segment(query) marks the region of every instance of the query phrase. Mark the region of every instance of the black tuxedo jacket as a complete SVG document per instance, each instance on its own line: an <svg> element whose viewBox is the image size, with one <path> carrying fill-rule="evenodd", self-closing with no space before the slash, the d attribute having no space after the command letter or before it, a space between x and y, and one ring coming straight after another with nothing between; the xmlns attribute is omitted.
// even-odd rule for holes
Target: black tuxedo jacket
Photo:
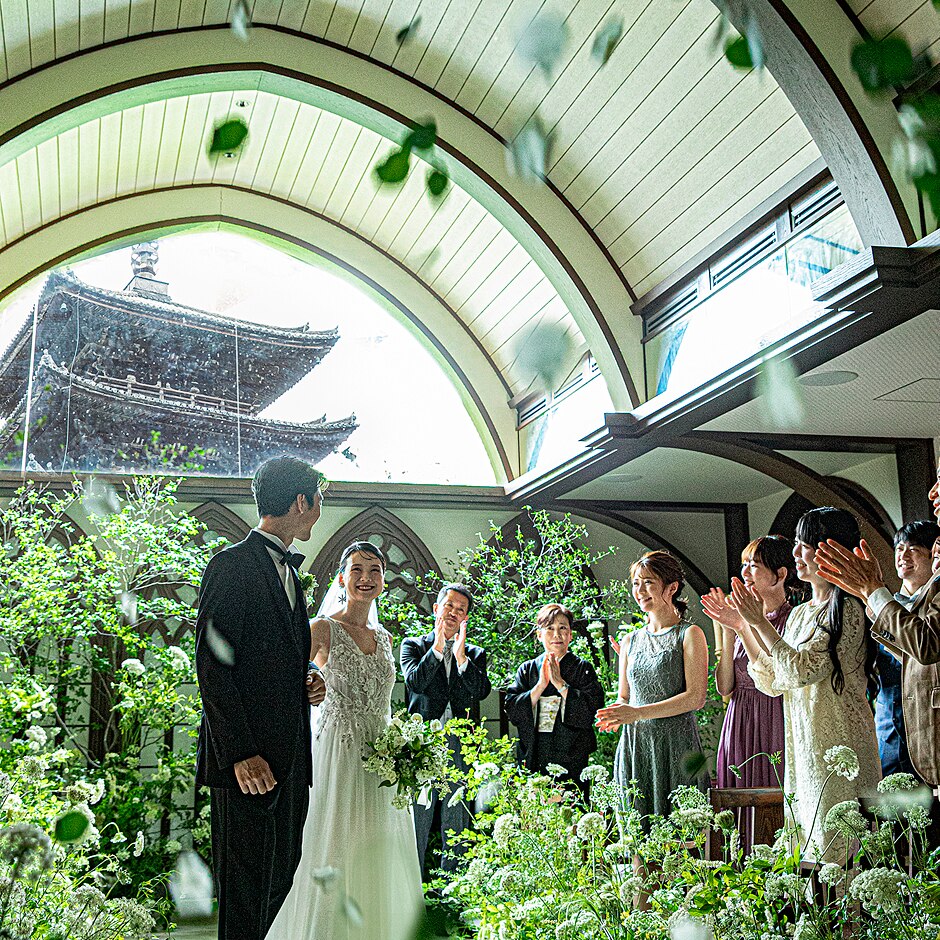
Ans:
<svg viewBox="0 0 940 940"><path fill-rule="evenodd" d="M305 685L310 649L310 629L303 592L295 573L296 605L292 612L278 570L266 547L267 539L252 531L244 541L222 550L209 561L201 583L196 631L196 667L203 708L197 751L197 783L207 786L237 788L233 764L258 754L268 762L279 784L292 774L304 774L308 787L312 782L310 726L310 710Z"/></svg>
<svg viewBox="0 0 940 940"><path fill-rule="evenodd" d="M444 663L436 657L433 650L434 633L416 638L407 638L402 642L400 658L406 691L406 699L409 712L419 714L427 720L440 718L450 703L454 717L469 717L479 721L479 703L489 695L492 687L487 675L486 654L482 648L467 644L467 667L461 676L455 659L452 664L449 681Z"/></svg>
<svg viewBox="0 0 940 940"><path fill-rule="evenodd" d="M597 748L596 734L594 729L596 712L605 705L604 691L592 666L569 651L560 662L561 675L569 687L564 709L564 719L559 709L552 733L551 750L555 761L567 767L581 769L588 764L589 755ZM535 752L537 731L530 695L531 691L538 683L545 653L522 664L518 669L512 686L506 691L505 708L508 718L518 728L518 756L521 763L533 770L544 770L544 763ZM543 694L543 698L561 694L550 684Z"/></svg>

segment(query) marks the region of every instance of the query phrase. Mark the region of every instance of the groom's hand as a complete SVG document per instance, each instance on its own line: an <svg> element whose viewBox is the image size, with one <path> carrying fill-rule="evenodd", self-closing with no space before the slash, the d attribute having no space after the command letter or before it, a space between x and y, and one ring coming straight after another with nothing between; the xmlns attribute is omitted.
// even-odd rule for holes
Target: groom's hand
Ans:
<svg viewBox="0 0 940 940"><path fill-rule="evenodd" d="M235 775L240 788L243 794L262 795L272 791L277 784L269 765L265 759L259 755L237 762L234 766Z"/></svg>
<svg viewBox="0 0 940 940"><path fill-rule="evenodd" d="M326 690L325 682L321 675L317 673L309 673L306 679L307 696L310 704L316 707L325 700Z"/></svg>

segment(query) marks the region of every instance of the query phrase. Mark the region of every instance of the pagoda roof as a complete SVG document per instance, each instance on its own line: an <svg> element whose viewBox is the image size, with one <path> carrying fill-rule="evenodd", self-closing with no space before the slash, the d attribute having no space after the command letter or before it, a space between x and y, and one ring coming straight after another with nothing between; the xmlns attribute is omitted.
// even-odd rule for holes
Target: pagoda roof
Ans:
<svg viewBox="0 0 940 940"><path fill-rule="evenodd" d="M313 370L339 339L338 329L313 331L306 327L280 327L240 320L130 291L112 291L82 282L72 271L52 271L44 285L36 309L37 353L48 350L57 361L72 361L75 372L93 377L104 373L118 380L132 374L144 384L160 384L186 390L196 387L208 395L238 397L243 411L257 414ZM0 402L9 405L21 393L28 379L34 318L30 316L17 333L0 363Z"/></svg>

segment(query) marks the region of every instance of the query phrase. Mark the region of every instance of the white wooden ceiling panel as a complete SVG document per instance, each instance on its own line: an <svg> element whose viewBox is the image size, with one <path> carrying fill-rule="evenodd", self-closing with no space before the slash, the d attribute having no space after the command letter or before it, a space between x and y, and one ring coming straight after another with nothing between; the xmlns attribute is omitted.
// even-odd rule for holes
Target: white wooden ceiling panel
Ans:
<svg viewBox="0 0 940 940"><path fill-rule="evenodd" d="M56 58L61 58L71 55L79 50L79 37L78 14L80 0L55 0L54 41ZM4 3L0 3L0 20L2 20Z"/></svg>
<svg viewBox="0 0 940 940"><path fill-rule="evenodd" d="M467 22L465 30L459 41L459 51L449 56L441 74L434 86L438 92L451 100L455 100L466 80L467 76L479 57L493 31L508 14L508 4L503 0L481 0ZM464 9L472 9L468 3Z"/></svg>
<svg viewBox="0 0 940 940"><path fill-rule="evenodd" d="M346 214L356 193L372 194L375 187L368 178L373 165L378 161L383 141L380 136L366 130L361 131L347 155L341 172L326 204L326 214L349 224Z"/></svg>
<svg viewBox="0 0 940 940"><path fill-rule="evenodd" d="M347 45L352 35L356 20L363 4L361 0L356 0L352 3L339 1L335 6L326 31L324 38L339 45Z"/></svg>
<svg viewBox="0 0 940 940"><path fill-rule="evenodd" d="M57 140L53 139L45 141L36 148L36 155L37 175L40 204L40 213L44 223L56 219L61 213L58 182L59 174L59 160Z"/></svg>
<svg viewBox="0 0 940 940"><path fill-rule="evenodd" d="M283 0L253 0L251 15L253 21L257 23L273 24L278 22L281 9L284 4ZM305 2L299 2L292 5L303 7ZM189 2L199 2L199 0L189 0Z"/></svg>
<svg viewBox="0 0 940 940"><path fill-rule="evenodd" d="M483 258L482 268L486 268L486 253L498 237L502 227L492 216L484 215L464 240L449 237L442 247L442 253L445 258L449 256L450 260L443 264L439 273L433 282L436 289L450 296L456 285Z"/></svg>
<svg viewBox="0 0 940 940"><path fill-rule="evenodd" d="M129 35L135 36L151 32L153 28L154 8L152 0L131 0L129 16Z"/></svg>
<svg viewBox="0 0 940 940"><path fill-rule="evenodd" d="M370 41L369 34L371 29L363 29L361 44L354 47L377 61L391 65L399 51L399 44L396 37L399 31L413 22L420 9L422 17L420 35L426 37L423 17L426 5L422 0L372 0L367 0L367 11L363 18L374 24L378 24L378 32ZM360 34L356 32L353 39L358 40ZM417 40L424 44L426 39Z"/></svg>
<svg viewBox="0 0 940 940"><path fill-rule="evenodd" d="M525 250L512 238L508 243L501 246L500 253L502 248L508 248L507 252L489 274L467 285L467 290L459 284L455 300L464 294L457 307L457 312L465 315L468 311L474 311L475 315L468 318L468 322L475 323L484 311L496 309L499 316L511 305L508 292L515 286L517 298L525 293L534 283L531 278L526 280L525 273L535 271L540 277L544 277Z"/></svg>
<svg viewBox="0 0 940 940"><path fill-rule="evenodd" d="M154 18L153 27L154 31L173 30L179 28L180 7L181 8L180 0L155 0L154 9Z"/></svg>
<svg viewBox="0 0 940 940"><path fill-rule="evenodd" d="M130 18L132 5L130 0L105 0L104 7L104 14L103 37L105 42L114 42L126 37L130 31L131 22Z"/></svg>
<svg viewBox="0 0 940 940"><path fill-rule="evenodd" d="M204 24L214 24L230 22L233 0L204 0L205 13L203 19ZM305 2L288 2L283 6L298 10L302 19L307 7ZM141 0L134 0L135 4Z"/></svg>
<svg viewBox="0 0 940 940"><path fill-rule="evenodd" d="M38 161L36 150L31 150L17 158L17 172L22 209L24 230L28 231L38 228L43 222L39 189Z"/></svg>
<svg viewBox="0 0 940 940"><path fill-rule="evenodd" d="M289 198L293 189L317 125L321 113L320 109L308 109L301 106L285 150L285 159L281 160L272 183L272 190L285 198Z"/></svg>
<svg viewBox="0 0 940 940"><path fill-rule="evenodd" d="M227 114L218 116L216 120L224 120L230 118L247 120L249 131L248 137L238 153L234 182L239 186L250 187L260 164L267 139L271 129L278 99L270 95L259 94L251 100L247 108L232 107ZM233 96L233 102L249 100Z"/></svg>
<svg viewBox="0 0 940 940"><path fill-rule="evenodd" d="M431 251L438 251L444 235L450 230L456 219L463 217L466 213L481 212L480 207L461 188L451 187L446 198L447 212L435 213L424 226L415 225L402 230L391 247L395 254L410 265L421 263L417 259L424 260Z"/></svg>
<svg viewBox="0 0 940 940"><path fill-rule="evenodd" d="M321 37L325 35L333 9L335 5L335 0L311 0L307 6L307 11L304 21L303 30L317 36Z"/></svg>
<svg viewBox="0 0 940 940"><path fill-rule="evenodd" d="M399 188L394 199L387 206L385 215L375 230L373 237L375 242L381 245L385 250L389 250L408 219L412 218L416 227L425 227L428 217L436 211L428 198L424 182L423 166L419 165L412 170L405 185ZM375 188L375 183L371 180L365 179L362 188L366 190Z"/></svg>
<svg viewBox="0 0 940 940"><path fill-rule="evenodd" d="M201 156L205 153L207 139L212 130L212 122L208 115L211 96L207 94L190 97L184 118L174 178L174 184L184 184L196 178Z"/></svg>
<svg viewBox="0 0 940 940"><path fill-rule="evenodd" d="M84 207L97 201L100 123L96 120L79 126L78 131L78 156L79 202Z"/></svg>
<svg viewBox="0 0 940 940"><path fill-rule="evenodd" d="M204 21L205 7L204 0L181 0L180 7L179 24L179 28L193 28L202 25ZM280 6L280 0L276 0L276 6Z"/></svg>
<svg viewBox="0 0 940 940"><path fill-rule="evenodd" d="M117 193L119 152L120 146L122 118L124 116L120 113L104 115L100 120L100 134L98 158L98 200L105 201L114 198Z"/></svg>
<svg viewBox="0 0 940 940"><path fill-rule="evenodd" d="M5 244L12 242L22 231L21 219L19 217L19 192L15 161L12 161L0 167L0 230Z"/></svg>
<svg viewBox="0 0 940 940"><path fill-rule="evenodd" d="M498 276L497 272L501 269L507 277L511 277L524 265L524 261L512 257L513 249L517 243L505 230L500 230L495 236L472 261L466 264L466 269L448 290L448 295L457 309L466 318L472 321L474 306L470 301L476 291L490 279Z"/></svg>
<svg viewBox="0 0 940 940"><path fill-rule="evenodd" d="M145 190L153 187L155 183L163 129L163 117L166 107L166 101L151 102L144 106L144 119L142 123L140 145L135 190Z"/></svg>
<svg viewBox="0 0 940 940"><path fill-rule="evenodd" d="M29 0L28 7L29 16L30 56L31 67L36 68L54 60L56 56L55 43L55 10L53 0Z"/></svg>
<svg viewBox="0 0 940 940"><path fill-rule="evenodd" d="M163 117L163 131L155 178L155 186L160 187L172 185L175 180L179 153L179 144L188 101L184 98L175 98L167 100L167 105Z"/></svg>
<svg viewBox="0 0 940 940"><path fill-rule="evenodd" d="M30 40L28 28L28 17L26 0L3 0L3 40L6 71L9 78L27 71L31 68L30 49Z"/></svg>
<svg viewBox="0 0 940 940"><path fill-rule="evenodd" d="M300 135L295 133L302 111L306 114L306 106L288 99L278 98L268 133L263 143L259 161L250 187L268 193L271 189L285 159L289 165L296 159L300 145L298 141Z"/></svg>
<svg viewBox="0 0 940 940"><path fill-rule="evenodd" d="M543 277L522 297L515 304L512 310L515 321L523 325L533 322L548 305L559 300L557 293L547 279ZM474 330L479 333L481 340L490 348L498 348L505 340L500 337L516 335L515 333L500 328L504 318L492 317L488 312L474 322Z"/></svg>
<svg viewBox="0 0 940 940"><path fill-rule="evenodd" d="M383 223L388 213L398 196L399 192L398 188L389 185L376 186L373 196L369 203L358 224L357 229L359 235L370 241L376 241L376 234ZM380 155L385 152L380 147Z"/></svg>
<svg viewBox="0 0 940 940"><path fill-rule="evenodd" d="M754 162L764 168L767 149L772 149L774 158L781 164L757 185L750 188L740 205L726 199L740 187L742 178L752 179L753 168L745 161L701 198L688 211L687 215L707 219L707 224L692 226L681 216L632 258L624 269L628 277L633 271L636 283L643 283L638 272L648 272L645 282L652 286L707 246L715 238L719 237L740 215L742 207L745 213L758 205L818 158L818 150L812 142L805 142L805 130L790 122L751 155ZM676 247L683 232L687 240ZM659 267L651 267L654 260ZM790 159L783 159L789 153Z"/></svg>
<svg viewBox="0 0 940 940"><path fill-rule="evenodd" d="M60 213L66 215L76 210L79 206L80 195L78 185L78 152L79 142L78 129L74 128L63 133L57 138L59 171L57 182L59 194Z"/></svg>
<svg viewBox="0 0 940 940"><path fill-rule="evenodd" d="M486 339L486 347L495 361L506 363L514 362L526 344L537 338L540 329L557 325L567 327L570 323L563 304L557 296L523 322L520 318L500 322ZM572 334L574 347L581 344L584 340L576 329ZM526 375L522 381L529 380Z"/></svg>
<svg viewBox="0 0 940 940"><path fill-rule="evenodd" d="M280 4L280 10L277 19L277 25L284 28L296 31L300 31L303 26L303 22L307 7L306 3L300 2L289 2Z"/></svg>
<svg viewBox="0 0 940 940"><path fill-rule="evenodd" d="M81 50L96 47L104 42L104 5L103 0L82 0L79 5L79 37Z"/></svg>
<svg viewBox="0 0 940 940"><path fill-rule="evenodd" d="M294 185L291 198L305 205L310 205L310 196L316 183L317 177L326 160L333 141L340 127L341 119L334 114L321 111L308 149Z"/></svg>
<svg viewBox="0 0 940 940"><path fill-rule="evenodd" d="M466 0L460 4L451 4L444 15L435 26L429 45L421 42L422 54L411 72L415 79L428 86L434 87L450 60L456 52L466 32L468 24L480 6L481 0Z"/></svg>
<svg viewBox="0 0 940 940"><path fill-rule="evenodd" d="M683 151L677 151L670 163L669 174L649 178L649 190L639 195L639 204L648 206L619 237L610 243L610 250L616 260L629 263L635 250L646 247L677 218L684 217L687 225L708 224L711 220L702 210L702 206L715 206L713 195L718 187L726 191L730 180L741 180L741 174L735 171L745 161L760 149L780 128L792 123L790 133L799 135L799 146L774 151L767 157L782 162L807 141L805 128L774 107L774 95L757 107L752 120L741 123L717 145L705 152L707 146L700 146L698 137L693 138ZM733 197L741 194L731 191L724 194Z"/></svg>
<svg viewBox="0 0 940 940"><path fill-rule="evenodd" d="M366 130L352 123L343 121L340 126L333 140L331 148L308 200L308 204L317 211L324 211L327 204L345 168L349 154Z"/></svg>
<svg viewBox="0 0 940 940"><path fill-rule="evenodd" d="M436 58L440 54L437 45L438 32L445 18L453 17L458 20L463 19L467 12L466 7L454 9L457 4L450 2L437 0L431 3L423 3L420 7L421 21L413 37L399 46L391 63L397 69L413 76L423 61L429 58ZM418 36L424 36L423 42ZM412 21L405 21L404 25Z"/></svg>
<svg viewBox="0 0 940 940"><path fill-rule="evenodd" d="M119 193L130 193L136 191L140 157L143 119L145 115L144 106L139 106L123 112L120 129L117 171L116 188Z"/></svg>

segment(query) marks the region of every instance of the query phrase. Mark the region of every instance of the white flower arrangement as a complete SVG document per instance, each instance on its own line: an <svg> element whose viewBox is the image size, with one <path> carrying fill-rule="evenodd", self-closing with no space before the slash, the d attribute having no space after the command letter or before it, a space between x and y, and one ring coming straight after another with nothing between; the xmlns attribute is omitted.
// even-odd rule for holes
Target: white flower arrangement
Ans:
<svg viewBox="0 0 940 940"><path fill-rule="evenodd" d="M849 894L861 903L871 913L900 911L902 905L901 888L907 878L902 872L885 868L876 867L868 870L859 871L849 887Z"/></svg>
<svg viewBox="0 0 940 940"><path fill-rule="evenodd" d="M860 770L857 754L853 749L845 745L835 745L827 750L824 755L824 760L828 770L850 781L856 779Z"/></svg>
<svg viewBox="0 0 940 940"><path fill-rule="evenodd" d="M446 735L439 722L426 722L417 714L405 717L396 716L363 755L365 768L380 778L382 787L398 787L392 802L397 809L405 809L418 799L419 795L425 788L433 786L440 788L448 776L452 763Z"/></svg>
<svg viewBox="0 0 940 940"><path fill-rule="evenodd" d="M861 813L859 803L855 800L848 800L836 804L827 812L824 823L824 830L829 831L834 831L847 838L859 838L867 832L869 828L868 823Z"/></svg>

